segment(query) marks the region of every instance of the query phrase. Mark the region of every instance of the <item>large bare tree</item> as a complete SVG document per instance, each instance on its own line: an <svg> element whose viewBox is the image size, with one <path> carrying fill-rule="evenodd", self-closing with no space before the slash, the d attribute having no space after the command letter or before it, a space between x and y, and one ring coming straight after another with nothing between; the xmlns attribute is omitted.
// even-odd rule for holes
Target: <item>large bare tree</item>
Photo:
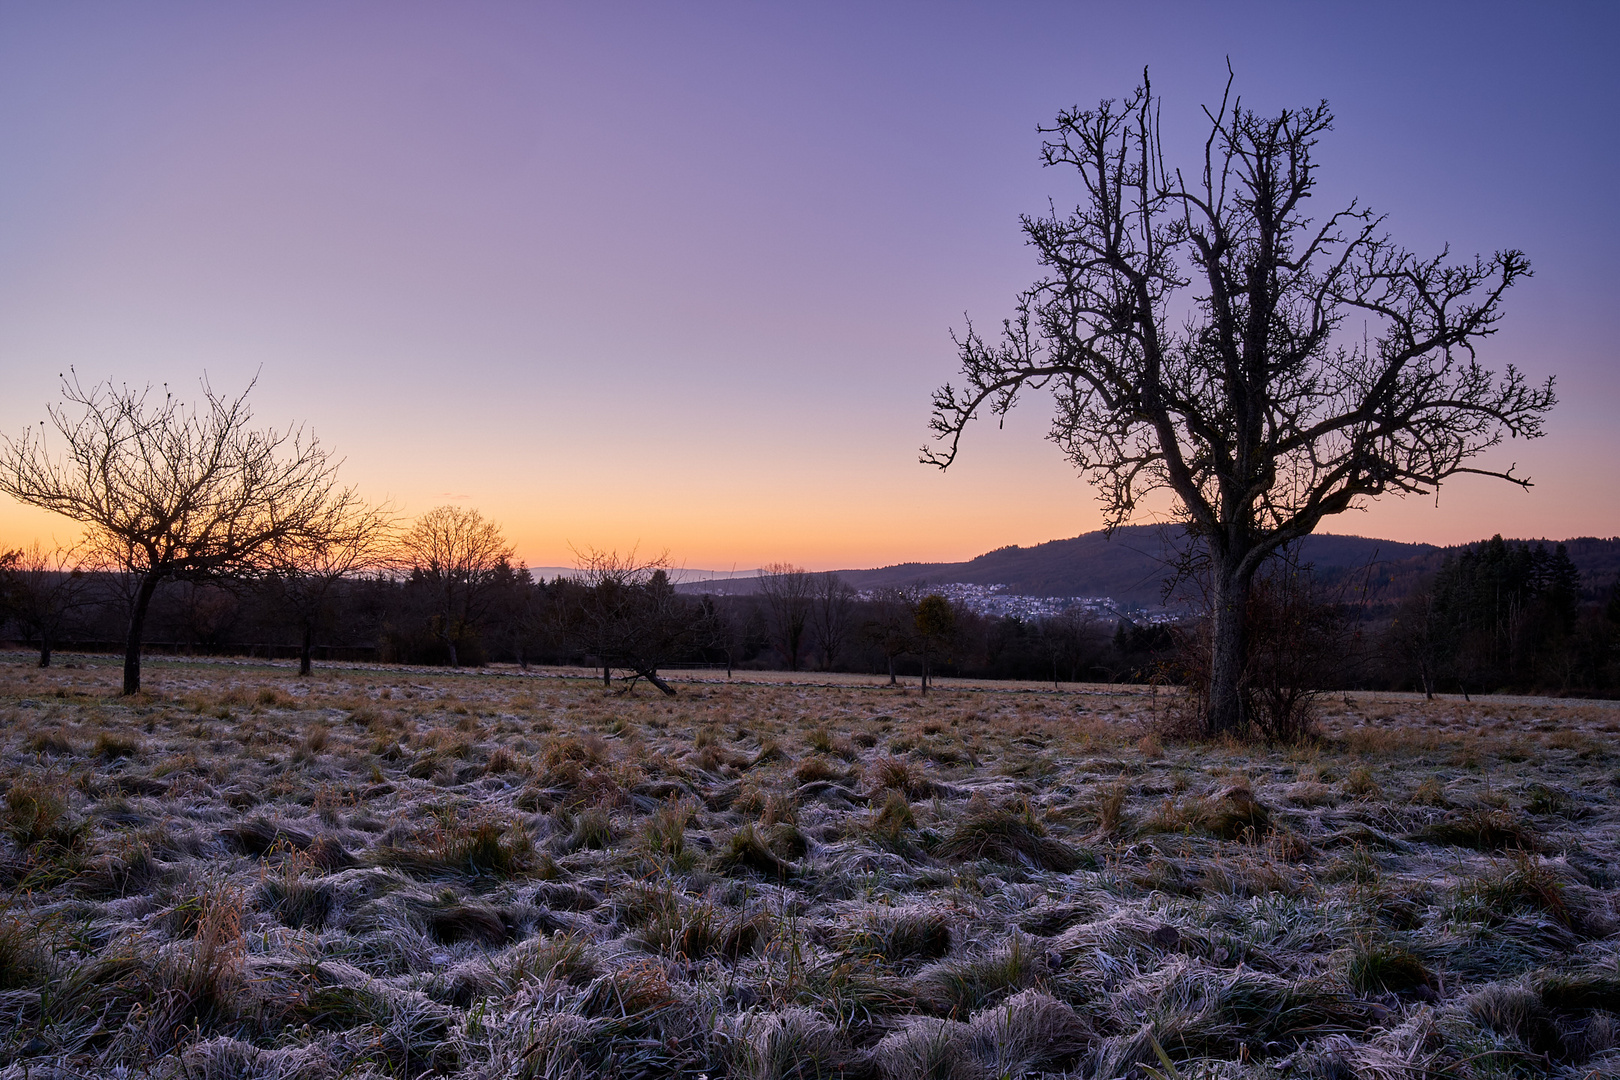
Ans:
<svg viewBox="0 0 1620 1080"><path fill-rule="evenodd" d="M142 632L153 593L162 582L176 579L209 580L263 570L272 547L318 523L336 487L336 464L313 436L300 427L255 430L247 400L252 384L237 397L220 396L204 378L200 405L186 405L166 392L159 398L149 385L139 390L110 382L85 388L74 373L62 379L64 403L48 407L49 425L64 444L61 457L52 455L45 424L6 442L0 457L0 491L84 524L89 544L101 561L130 575L132 587L122 689L127 695L140 690Z"/></svg>
<svg viewBox="0 0 1620 1080"><path fill-rule="evenodd" d="M475 509L463 509L447 505L433 509L416 519L401 539L397 556L399 565L425 587L432 598L431 626L435 635L446 646L452 668L459 666L459 642L477 627L494 604L502 586L514 572L511 563L514 552L496 523L487 520Z"/></svg>
<svg viewBox="0 0 1620 1080"><path fill-rule="evenodd" d="M1464 261L1413 255L1383 233L1383 220L1355 202L1314 220L1306 210L1318 184L1313 149L1333 121L1326 103L1263 117L1227 94L1209 119L1201 161L1190 178L1165 164L1158 125L1159 104L1146 81L1128 100L1062 113L1045 133L1044 164L1071 169L1084 194L1073 213L1023 218L1023 229L1047 273L1021 295L998 340L986 340L971 325L957 338L964 385L938 389L925 461L946 468L955 457L964 428L983 409L1003 416L1027 389L1049 389L1056 402L1051 438L1099 491L1110 527L1128 520L1150 489L1169 488L1189 529L1207 546L1212 576L1212 664L1205 727L1212 734L1244 728L1245 610L1254 575L1271 552L1313 531L1323 519L1385 494L1429 494L1456 473L1481 473L1528 487L1529 480L1478 459L1505 435L1534 439L1555 399L1551 380L1535 386L1510 364L1498 375L1481 364L1475 348L1498 327L1505 290L1530 273L1526 257L1515 249Z"/></svg>

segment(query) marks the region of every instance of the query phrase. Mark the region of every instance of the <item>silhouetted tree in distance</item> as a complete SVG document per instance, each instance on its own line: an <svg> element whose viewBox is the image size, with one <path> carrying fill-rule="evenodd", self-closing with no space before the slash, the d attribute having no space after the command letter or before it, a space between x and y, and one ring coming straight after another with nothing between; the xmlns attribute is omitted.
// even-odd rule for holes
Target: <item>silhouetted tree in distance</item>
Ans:
<svg viewBox="0 0 1620 1080"><path fill-rule="evenodd" d="M843 650L851 632L854 603L854 593L835 573L828 572L815 575L812 590L809 625L814 648L820 653L822 670L831 671L838 656Z"/></svg>
<svg viewBox="0 0 1620 1080"><path fill-rule="evenodd" d="M1072 168L1084 191L1080 205L1067 216L1024 217L1023 230L1049 272L1021 295L998 343L985 339L970 325L958 341L964 386L936 391L932 427L939 445L924 448L923 459L942 468L954 461L964 428L983 409L1004 415L1027 389L1050 389L1057 403L1050 436L1099 491L1110 526L1128 521L1148 490L1169 489L1186 525L1207 548L1212 574L1211 688L1202 731L1211 735L1247 728L1242 683L1248 652L1245 620L1251 583L1268 556L1330 516L1384 494L1431 494L1445 478L1469 471L1529 485L1512 471L1472 463L1506 434L1534 439L1555 399L1551 380L1536 387L1510 364L1499 377L1481 365L1474 350L1497 327L1506 290L1530 273L1524 254L1511 250L1466 262L1412 255L1382 233L1383 220L1355 202L1318 220L1306 215L1317 181L1314 147L1333 122L1326 103L1263 117L1227 95L1209 117L1203 157L1190 175L1166 165L1158 125L1159 103L1145 83L1126 101L1061 112L1042 149L1046 165Z"/></svg>
<svg viewBox="0 0 1620 1080"><path fill-rule="evenodd" d="M27 548L0 553L0 617L8 612L24 633L38 640L40 653L38 667L50 667L53 646L68 629L77 609L88 600L90 580L78 565L72 550L60 548L46 549L36 541Z"/></svg>
<svg viewBox="0 0 1620 1080"><path fill-rule="evenodd" d="M435 636L448 651L451 668L459 666L461 642L473 635L492 608L502 587L513 574L511 563L513 551L496 524L487 520L476 510L444 505L419 516L400 540L397 562L410 571L412 581L431 597L430 624Z"/></svg>
<svg viewBox="0 0 1620 1080"><path fill-rule="evenodd" d="M602 666L604 685L611 685L611 668L620 666L647 680L667 696L676 696L676 690L657 672L677 657L708 644L701 638L708 627L701 604L678 593L670 576L667 558L639 561L633 552L627 555L590 549L581 555L579 569L572 581L574 596L559 609L563 637L597 657Z"/></svg>
<svg viewBox="0 0 1620 1080"><path fill-rule="evenodd" d="M917 602L914 620L922 661L921 691L925 696L929 687L930 661L932 656L947 645L956 627L956 612L946 598L937 594L929 594Z"/></svg>
<svg viewBox="0 0 1620 1080"><path fill-rule="evenodd" d="M797 671L804 650L815 590L815 577L802 568L785 563L772 563L763 568L759 578L760 591L766 602L773 642L791 671Z"/></svg>
<svg viewBox="0 0 1620 1080"><path fill-rule="evenodd" d="M915 621L917 604L920 598L915 589L891 586L878 589L867 607L867 614L862 623L862 636L880 650L886 663L891 687L897 683L896 661L914 649L916 640Z"/></svg>
<svg viewBox="0 0 1620 1080"><path fill-rule="evenodd" d="M310 527L288 536L272 547L266 584L268 593L290 614L300 634L299 674L306 677L311 672L314 638L321 621L329 615L334 590L340 581L385 565L394 542L394 513L390 506L370 506L351 491L337 492L323 509L321 518Z"/></svg>

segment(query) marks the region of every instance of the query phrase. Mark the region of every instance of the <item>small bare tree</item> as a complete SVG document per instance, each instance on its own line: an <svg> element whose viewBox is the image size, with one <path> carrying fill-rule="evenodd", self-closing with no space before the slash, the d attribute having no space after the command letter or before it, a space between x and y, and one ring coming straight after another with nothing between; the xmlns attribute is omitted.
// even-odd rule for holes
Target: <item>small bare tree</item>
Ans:
<svg viewBox="0 0 1620 1080"><path fill-rule="evenodd" d="M641 561L632 550L628 555L588 548L578 556L579 568L573 580L577 601L560 609L562 637L598 658L602 666L604 686L611 686L613 666L629 669L635 677L644 678L664 694L675 697L677 691L657 672L679 655L699 646L706 622L700 604L676 592L667 556Z"/></svg>
<svg viewBox="0 0 1620 1080"><path fill-rule="evenodd" d="M957 624L956 611L946 598L938 594L930 594L922 598L916 605L914 620L922 661L921 694L927 695L930 679L930 662L932 657L950 646Z"/></svg>
<svg viewBox="0 0 1620 1080"><path fill-rule="evenodd" d="M446 646L452 668L459 666L458 643L481 622L494 603L505 580L512 574L511 561L514 553L497 524L488 521L476 510L446 506L437 507L418 518L400 540L396 562L431 593L433 613L430 621L434 635Z"/></svg>
<svg viewBox="0 0 1620 1080"><path fill-rule="evenodd" d="M1072 607L1060 613L1040 620L1040 634L1043 650L1051 660L1054 689L1059 687L1061 667L1068 666L1072 681L1078 677L1077 669L1085 657L1097 649L1102 640L1097 618L1085 609Z"/></svg>
<svg viewBox="0 0 1620 1080"><path fill-rule="evenodd" d="M395 516L391 506L370 506L351 490L336 491L311 526L285 538L271 548L267 583L270 593L294 620L300 633L299 672L303 677L311 673L314 638L318 627L327 616L338 582L384 565L395 541Z"/></svg>
<svg viewBox="0 0 1620 1080"><path fill-rule="evenodd" d="M815 577L804 569L784 562L769 564L762 569L759 582L769 615L773 642L791 671L798 671L805 646L815 590Z"/></svg>
<svg viewBox="0 0 1620 1080"><path fill-rule="evenodd" d="M40 649L39 667L50 667L53 646L68 629L76 611L85 602L90 578L80 567L72 549L58 547L47 549L36 541L27 548L0 554L0 595L14 620L27 636L38 640Z"/></svg>
<svg viewBox="0 0 1620 1080"><path fill-rule="evenodd" d="M824 671L831 671L837 658L847 643L853 627L854 593L834 572L815 574L809 620L810 637L821 658L821 666Z"/></svg>
<svg viewBox="0 0 1620 1080"><path fill-rule="evenodd" d="M890 587L877 588L867 606L867 616L862 626L862 635L883 653L887 667L890 687L898 684L896 660L916 648L916 634L915 615L921 595L916 587Z"/></svg>
<svg viewBox="0 0 1620 1080"><path fill-rule="evenodd" d="M142 633L152 597L160 583L174 579L207 580L263 571L270 551L281 541L307 531L320 519L336 485L336 465L314 437L300 428L254 430L247 398L253 384L233 399L217 394L204 378L202 404L187 407L166 392L158 400L150 386L137 390L110 382L86 388L74 373L63 380L65 404L47 408L50 425L65 444L62 458L51 455L44 428L7 440L0 456L0 492L83 523L94 555L130 575L133 585L124 666L123 693L139 691Z"/></svg>
<svg viewBox="0 0 1620 1080"><path fill-rule="evenodd" d="M1186 524L1207 548L1212 574L1210 692L1202 730L1207 734L1243 730L1248 598L1257 571L1276 549L1313 531L1323 519L1385 494L1430 494L1448 477L1473 472L1528 486L1514 471L1473 464L1505 435L1536 438L1555 399L1551 380L1534 386L1510 364L1499 377L1479 363L1475 348L1498 327L1505 291L1530 273L1524 254L1510 249L1472 262L1414 256L1382 234L1382 220L1354 202L1316 221L1306 214L1317 184L1313 147L1333 122L1326 103L1264 117L1225 97L1209 119L1202 160L1191 178L1165 165L1158 124L1158 104L1145 82L1128 101L1061 113L1042 150L1046 165L1073 168L1085 194L1071 215L1023 218L1024 232L1049 274L1021 294L999 342L986 341L970 326L958 342L965 386L936 392L932 427L941 445L923 450L924 460L944 468L954 459L962 432L981 409L1005 415L1026 389L1051 389L1057 401L1050 437L1098 488L1110 526L1129 520L1145 492L1162 487L1174 494Z"/></svg>

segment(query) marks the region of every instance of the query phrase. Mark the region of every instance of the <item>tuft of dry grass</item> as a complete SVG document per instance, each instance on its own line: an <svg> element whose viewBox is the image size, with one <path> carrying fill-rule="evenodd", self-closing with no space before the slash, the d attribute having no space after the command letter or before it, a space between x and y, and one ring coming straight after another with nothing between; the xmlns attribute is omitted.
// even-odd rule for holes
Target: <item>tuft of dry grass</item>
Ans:
<svg viewBox="0 0 1620 1080"><path fill-rule="evenodd" d="M989 859L1003 863L1031 865L1043 869L1067 872L1078 868L1083 860L1082 853L1070 845L1049 836L1027 806L1020 812L980 803L965 810L936 850L943 857L957 859Z"/></svg>

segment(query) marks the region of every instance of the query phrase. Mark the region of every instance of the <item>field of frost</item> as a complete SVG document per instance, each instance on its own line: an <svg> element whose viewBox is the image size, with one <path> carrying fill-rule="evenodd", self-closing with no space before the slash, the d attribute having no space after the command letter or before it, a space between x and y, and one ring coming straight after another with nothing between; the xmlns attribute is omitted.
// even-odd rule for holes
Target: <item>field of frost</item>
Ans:
<svg viewBox="0 0 1620 1080"><path fill-rule="evenodd" d="M81 657L38 671L25 653L0 653L0 1077L356 1078L670 1076L785 1078L1620 1076L1620 709L1611 703L1334 697L1314 745L1174 744L1152 734L1160 700L1138 687L945 686L927 696L860 682L682 682L678 698L542 673L333 668L306 679L268 665L150 661L147 694L121 699L111 660Z"/></svg>

